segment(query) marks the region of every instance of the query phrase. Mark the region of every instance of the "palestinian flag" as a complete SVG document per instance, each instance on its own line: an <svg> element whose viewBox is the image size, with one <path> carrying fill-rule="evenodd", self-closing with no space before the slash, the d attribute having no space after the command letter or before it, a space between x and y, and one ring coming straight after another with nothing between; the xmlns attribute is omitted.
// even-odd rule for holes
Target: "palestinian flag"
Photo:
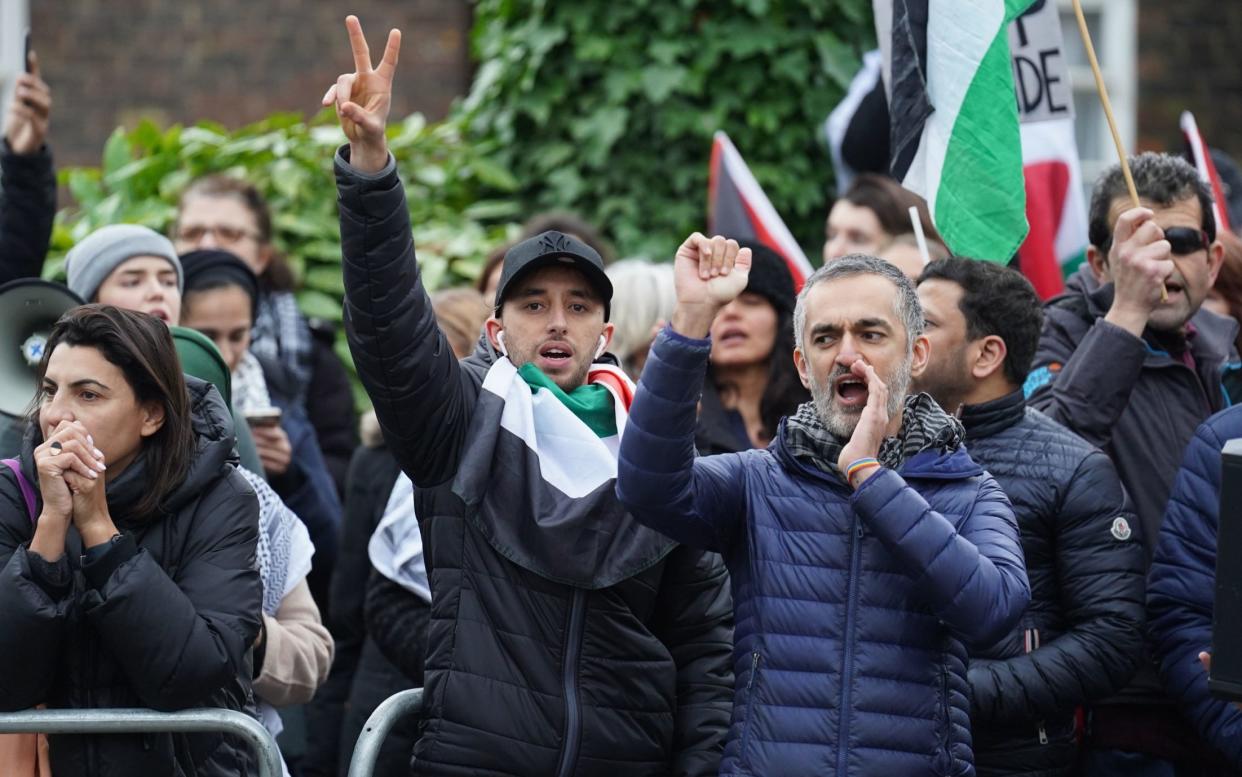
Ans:
<svg viewBox="0 0 1242 777"><path fill-rule="evenodd" d="M585 589L606 588L659 562L675 546L672 541L636 522L615 497L618 452L635 386L619 368L599 362L591 366L586 384L567 394L531 363L517 369L508 358L500 358L487 370L476 403L453 490L465 503L467 517L496 551L514 563L549 580Z"/></svg>
<svg viewBox="0 0 1242 777"><path fill-rule="evenodd" d="M1014 256L1027 233L1022 155L1009 44L1009 26L1033 0L874 0L877 31L885 57L883 72L889 76L891 173L904 187L926 198L935 226L955 254L1006 263Z"/></svg>
<svg viewBox="0 0 1242 777"><path fill-rule="evenodd" d="M1180 125L1190 155L1202 180L1209 186L1213 196L1213 210L1218 232L1232 230L1222 184L1206 143L1200 133L1192 112L1184 111L1180 118Z"/></svg>
<svg viewBox="0 0 1242 777"><path fill-rule="evenodd" d="M723 235L736 239L744 239L763 244L774 251L784 259L794 280L795 290L799 290L813 271L812 266L754 177L750 170L724 131L717 131L714 136L710 162L708 232L713 235Z"/></svg>

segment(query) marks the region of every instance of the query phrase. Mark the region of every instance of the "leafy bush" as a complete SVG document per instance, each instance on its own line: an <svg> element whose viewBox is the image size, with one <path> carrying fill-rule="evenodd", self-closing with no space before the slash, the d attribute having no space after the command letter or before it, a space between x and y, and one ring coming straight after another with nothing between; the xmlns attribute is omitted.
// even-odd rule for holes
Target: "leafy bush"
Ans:
<svg viewBox="0 0 1242 777"><path fill-rule="evenodd" d="M689 231L704 228L710 139L714 130L725 129L810 257L819 255L831 170L827 152L818 139L820 126L856 70L861 51L873 45L872 9L869 0L656 0L553 2L544 0L479 0L475 7L474 48L480 64L466 107L472 136L494 145L497 160L516 175L528 213L548 208L573 208L608 232L623 255L645 254L663 260Z"/></svg>
<svg viewBox="0 0 1242 777"><path fill-rule="evenodd" d="M256 184L273 208L275 245L288 256L302 284L298 300L306 315L339 323L343 296L339 229L332 161L335 150L346 140L329 110L307 123L298 115L277 115L233 132L208 121L192 127L174 126L163 130L146 120L129 132L118 128L106 142L100 168L68 168L59 174L77 202L58 213L45 277L62 277L64 252L93 230L112 223L138 223L166 233L174 216L178 193L193 179L212 172L235 174ZM513 191L517 182L487 154L488 144L464 141L457 121L429 125L416 113L389 128L389 145L403 177L421 266L430 288L473 281L488 251L516 234L518 227L507 222L519 214L513 199L488 199L488 194ZM352 366L340 331L336 351ZM361 406L366 398L356 390Z"/></svg>

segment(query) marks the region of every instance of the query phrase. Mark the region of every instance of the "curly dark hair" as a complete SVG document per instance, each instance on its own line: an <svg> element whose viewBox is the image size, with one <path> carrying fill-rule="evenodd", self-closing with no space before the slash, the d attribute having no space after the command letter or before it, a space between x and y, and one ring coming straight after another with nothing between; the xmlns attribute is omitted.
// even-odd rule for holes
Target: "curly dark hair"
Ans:
<svg viewBox="0 0 1242 777"><path fill-rule="evenodd" d="M960 257L951 257L929 263L918 280L919 284L932 280L944 280L957 284L963 291L959 306L966 323L967 335L972 341L991 335L1000 337L1005 343L1007 351L1003 366L1005 376L1011 383L1020 385L1026 380L1037 349L1043 322L1042 303L1028 279L1019 272L1004 265Z"/></svg>
<svg viewBox="0 0 1242 777"><path fill-rule="evenodd" d="M1198 200L1201 212L1202 227L1212 242L1216 239L1216 225L1212 207L1213 201L1212 193L1193 166L1180 157L1161 153L1145 152L1128 158L1137 193L1142 197L1164 208L1195 196ZM1113 225L1109 218L1109 212L1115 200L1129 195L1120 165L1114 165L1104 172L1095 185L1089 209L1089 242L1106 257L1111 244Z"/></svg>

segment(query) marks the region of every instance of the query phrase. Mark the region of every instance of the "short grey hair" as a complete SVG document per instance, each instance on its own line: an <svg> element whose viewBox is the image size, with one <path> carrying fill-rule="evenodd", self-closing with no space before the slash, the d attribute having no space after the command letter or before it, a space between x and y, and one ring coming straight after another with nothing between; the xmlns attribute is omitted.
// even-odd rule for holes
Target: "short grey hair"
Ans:
<svg viewBox="0 0 1242 777"><path fill-rule="evenodd" d="M898 293L894 305L894 313L905 327L907 335L907 349L912 348L915 338L924 330L924 317L914 284L904 273L892 264L873 256L862 254L849 254L828 263L814 272L807 280L797 298L794 316L794 333L796 346L802 348L807 316L807 299L812 288L820 283L860 275L876 275L887 279L895 285Z"/></svg>

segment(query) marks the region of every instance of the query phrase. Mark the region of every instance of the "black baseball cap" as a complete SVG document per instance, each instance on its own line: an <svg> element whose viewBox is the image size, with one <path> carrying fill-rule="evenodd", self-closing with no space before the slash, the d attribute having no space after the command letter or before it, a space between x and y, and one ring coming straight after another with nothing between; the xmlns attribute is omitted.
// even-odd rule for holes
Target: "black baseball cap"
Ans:
<svg viewBox="0 0 1242 777"><path fill-rule="evenodd" d="M604 302L604 319L608 322L613 291L611 282L605 272L603 260L596 251L579 239L556 231L546 231L515 245L506 252L502 265L502 273L496 294L494 308L499 311L507 292L518 277L528 272L548 266L561 264L573 267L583 273Z"/></svg>

